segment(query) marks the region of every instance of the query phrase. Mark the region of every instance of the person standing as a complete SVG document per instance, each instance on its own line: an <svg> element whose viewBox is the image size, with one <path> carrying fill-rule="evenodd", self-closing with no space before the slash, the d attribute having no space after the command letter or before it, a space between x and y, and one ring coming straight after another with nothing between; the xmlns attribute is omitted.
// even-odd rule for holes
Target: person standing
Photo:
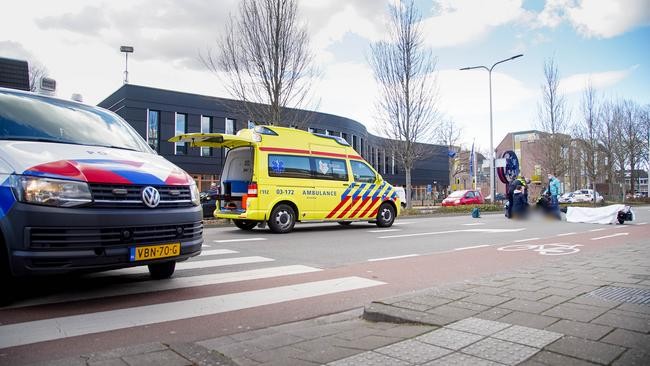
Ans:
<svg viewBox="0 0 650 366"><path fill-rule="evenodd" d="M559 220L561 220L561 217L558 198L561 193L561 183L558 178L555 177L554 174L549 173L548 176L549 181L548 192L550 195L550 200L549 211L553 216Z"/></svg>

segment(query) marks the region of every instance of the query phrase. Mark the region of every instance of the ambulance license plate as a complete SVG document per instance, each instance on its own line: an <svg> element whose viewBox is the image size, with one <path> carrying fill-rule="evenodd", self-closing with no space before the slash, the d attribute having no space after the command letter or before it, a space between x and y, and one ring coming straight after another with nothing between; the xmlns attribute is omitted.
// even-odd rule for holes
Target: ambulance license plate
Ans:
<svg viewBox="0 0 650 366"><path fill-rule="evenodd" d="M156 245L150 246L130 247L130 261L137 261L154 259L178 256L180 253L180 243L169 243L171 244Z"/></svg>

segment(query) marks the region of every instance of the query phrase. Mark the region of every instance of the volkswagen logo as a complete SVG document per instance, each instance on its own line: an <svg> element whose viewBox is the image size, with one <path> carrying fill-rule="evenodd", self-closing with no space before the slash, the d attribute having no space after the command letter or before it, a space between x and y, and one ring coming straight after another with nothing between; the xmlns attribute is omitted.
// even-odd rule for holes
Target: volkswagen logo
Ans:
<svg viewBox="0 0 650 366"><path fill-rule="evenodd" d="M160 202L160 195L157 189L151 186L148 186L143 189L142 194L142 200L145 205L151 208L154 208L158 206Z"/></svg>

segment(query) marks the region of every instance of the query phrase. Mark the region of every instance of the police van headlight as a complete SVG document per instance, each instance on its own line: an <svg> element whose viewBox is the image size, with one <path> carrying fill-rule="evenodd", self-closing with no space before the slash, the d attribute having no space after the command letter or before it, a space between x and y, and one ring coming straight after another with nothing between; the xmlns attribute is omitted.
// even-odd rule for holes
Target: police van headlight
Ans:
<svg viewBox="0 0 650 366"><path fill-rule="evenodd" d="M191 186L190 184L190 190L191 200L194 205L197 206L200 204L200 193L196 184L192 184Z"/></svg>
<svg viewBox="0 0 650 366"><path fill-rule="evenodd" d="M26 176L14 176L12 185L16 193L17 199L22 202L40 205L62 207L73 207L87 204L92 202L92 196L88 184L83 182L63 180L47 178Z"/></svg>

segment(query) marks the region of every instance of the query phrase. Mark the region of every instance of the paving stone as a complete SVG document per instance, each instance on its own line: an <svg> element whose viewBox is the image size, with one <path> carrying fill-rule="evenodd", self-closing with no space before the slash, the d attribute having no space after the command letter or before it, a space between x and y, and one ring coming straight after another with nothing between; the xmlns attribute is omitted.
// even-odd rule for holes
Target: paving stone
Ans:
<svg viewBox="0 0 650 366"><path fill-rule="evenodd" d="M238 366L257 366L261 365L259 362L249 359L245 357L239 357L231 360Z"/></svg>
<svg viewBox="0 0 650 366"><path fill-rule="evenodd" d="M617 307L619 308L616 309L631 312L646 314L650 314L650 306L646 305L635 304L629 303L624 303Z"/></svg>
<svg viewBox="0 0 650 366"><path fill-rule="evenodd" d="M544 294L563 296L572 298L581 294L585 292L582 291L577 291L573 289L569 290L569 289L558 288L550 286L539 290L542 293L546 293Z"/></svg>
<svg viewBox="0 0 650 366"><path fill-rule="evenodd" d="M252 366L319 366L323 365L319 363L306 361L293 358L285 357L287 358L279 358L269 362L256 365ZM239 365L242 366L244 365Z"/></svg>
<svg viewBox="0 0 650 366"><path fill-rule="evenodd" d="M437 328L435 327L427 325L401 324L397 326L386 330L379 334L385 337L404 338L402 339L411 338L429 332Z"/></svg>
<svg viewBox="0 0 650 366"><path fill-rule="evenodd" d="M241 342L235 343L220 347L217 351L223 354L228 357L233 358L237 358L249 354L256 353L262 351L261 349L250 344L244 341L245 342Z"/></svg>
<svg viewBox="0 0 650 366"><path fill-rule="evenodd" d="M547 287L547 285L545 284L536 284L536 285L520 283L514 283L506 286L504 287L512 290L529 291L538 291L543 289Z"/></svg>
<svg viewBox="0 0 650 366"><path fill-rule="evenodd" d="M500 366L504 364L502 364L490 361L469 355L461 353L454 353L444 357L427 363L422 366L466 366L470 365L475 366Z"/></svg>
<svg viewBox="0 0 650 366"><path fill-rule="evenodd" d="M87 355L89 362L93 361L91 362L106 360L117 358L124 356L135 355L150 352L163 351L168 349L167 346L160 343L155 342L153 343L148 343L139 345L124 347L119 348L104 352L94 353Z"/></svg>
<svg viewBox="0 0 650 366"><path fill-rule="evenodd" d="M541 364L549 366L588 366L597 365L597 364L583 360L548 351L542 351L533 356L528 362L538 362ZM529 365L525 363L522 365Z"/></svg>
<svg viewBox="0 0 650 366"><path fill-rule="evenodd" d="M650 332L650 321L639 317L628 316L611 310L608 312L593 320L592 323L607 325L614 327L627 329L644 333Z"/></svg>
<svg viewBox="0 0 650 366"><path fill-rule="evenodd" d="M329 363L328 366L380 366L387 365L402 366L406 366L410 365L409 363L404 361L375 352L370 351Z"/></svg>
<svg viewBox="0 0 650 366"><path fill-rule="evenodd" d="M86 358L80 357L73 358L62 359L51 361L50 360L42 362L34 363L28 365L30 366L89 366L86 362ZM0 357L0 364L4 364L2 359ZM103 362L102 360L98 362Z"/></svg>
<svg viewBox="0 0 650 366"><path fill-rule="evenodd" d="M421 304L409 301L400 301L395 303L391 305L407 309L419 311L425 311L433 307L431 305Z"/></svg>
<svg viewBox="0 0 650 366"><path fill-rule="evenodd" d="M519 299L514 299L499 306L501 307L513 310L525 312L530 313L534 313L538 314L552 307L552 305L539 302L532 301Z"/></svg>
<svg viewBox="0 0 650 366"><path fill-rule="evenodd" d="M494 295L484 294L477 294L464 298L463 301L474 303L481 305L490 306L495 306L511 300L511 297L506 297Z"/></svg>
<svg viewBox="0 0 650 366"><path fill-rule="evenodd" d="M380 330L376 329L366 326L362 326L342 333L334 334L336 338L347 340L356 340L367 336L374 335L378 335L382 334L384 330Z"/></svg>
<svg viewBox="0 0 650 366"><path fill-rule="evenodd" d="M443 305L438 307L433 308L427 311L427 313L439 315L450 319L459 320L470 317L477 314L479 311L470 310L456 307L448 305Z"/></svg>
<svg viewBox="0 0 650 366"><path fill-rule="evenodd" d="M272 350L265 350L257 353L247 354L246 358L261 363L267 363L271 362L275 360L283 359L292 358L306 352L302 350L294 347L286 346L288 347L283 347Z"/></svg>
<svg viewBox="0 0 650 366"><path fill-rule="evenodd" d="M463 320L453 323L447 326L448 328L467 332L481 335L488 336L506 328L510 326L510 324L488 320L486 320L475 318L468 318Z"/></svg>
<svg viewBox="0 0 650 366"><path fill-rule="evenodd" d="M192 366L193 363L183 358L171 350L167 350L163 351L153 352L135 355L125 356L123 358L129 366Z"/></svg>
<svg viewBox="0 0 650 366"><path fill-rule="evenodd" d="M646 366L650 364L650 350L643 351L636 349L629 349L620 357L613 363L613 366Z"/></svg>
<svg viewBox="0 0 650 366"><path fill-rule="evenodd" d="M365 350L372 350L378 348L404 340L403 338L396 338L379 336L375 335L373 335L351 340L346 340L340 339L340 341L333 341L333 345L343 347L354 349Z"/></svg>
<svg viewBox="0 0 650 366"><path fill-rule="evenodd" d="M438 297L454 300L459 300L466 297L471 295L471 293L463 291L447 290L442 290L434 294Z"/></svg>
<svg viewBox="0 0 650 366"><path fill-rule="evenodd" d="M486 320L496 320L512 312L512 310L495 307L491 309L476 315L475 317L478 318Z"/></svg>
<svg viewBox="0 0 650 366"><path fill-rule="evenodd" d="M559 320L558 318L535 314L516 311L510 313L499 319L499 321L512 324L539 329L543 329Z"/></svg>
<svg viewBox="0 0 650 366"><path fill-rule="evenodd" d="M410 298L403 300L406 302L429 306L429 308L446 304L452 301L451 299L434 296L431 295L427 296L418 296Z"/></svg>
<svg viewBox="0 0 650 366"><path fill-rule="evenodd" d="M574 303L587 305L601 307L609 309L615 308L621 304L621 302L611 301L606 300L593 296L586 294L577 297L570 300L569 303Z"/></svg>
<svg viewBox="0 0 650 366"><path fill-rule="evenodd" d="M464 309L472 310L476 312L482 312L487 310L491 308L490 306L481 305L474 303L469 302L462 300L458 301L457 301L449 303L448 305L451 306Z"/></svg>
<svg viewBox="0 0 650 366"><path fill-rule="evenodd" d="M542 315L553 316L560 318L577 321L588 322L596 318L608 310L603 308L587 305L568 303L562 303L542 313Z"/></svg>
<svg viewBox="0 0 650 366"><path fill-rule="evenodd" d="M607 334L612 331L612 327L589 323L578 322L569 320L561 320L545 328L548 329L547 330L578 337L593 340L598 340Z"/></svg>
<svg viewBox="0 0 650 366"><path fill-rule="evenodd" d="M462 352L468 354L493 361L509 365L515 365L529 358L539 351L539 349L506 341L504 341L492 338L487 338L469 346L463 349Z"/></svg>
<svg viewBox="0 0 650 366"><path fill-rule="evenodd" d="M202 346L195 343L174 343L168 345L170 349L193 363L198 366L238 366L233 363L231 359L226 357L217 351L210 350Z"/></svg>
<svg viewBox="0 0 650 366"><path fill-rule="evenodd" d="M365 307L363 317L365 320L377 322L406 323L423 324L441 326L454 322L456 319L445 316L423 312L416 311L400 308L380 303L373 302Z"/></svg>
<svg viewBox="0 0 650 366"><path fill-rule="evenodd" d="M253 339L248 341L250 344L263 350L268 350L304 341L304 339L300 337L294 335L283 333L278 333Z"/></svg>
<svg viewBox="0 0 650 366"><path fill-rule="evenodd" d="M417 364L424 363L439 358L452 352L453 351L447 349L414 340L408 340L374 350L376 352L381 353L398 359Z"/></svg>
<svg viewBox="0 0 650 366"><path fill-rule="evenodd" d="M443 328L427 333L416 338L415 339L422 342L454 350L459 350L484 338L484 336L479 335L455 330L447 328Z"/></svg>
<svg viewBox="0 0 650 366"><path fill-rule="evenodd" d="M562 337L563 335L559 333L542 330L526 327L515 325L494 334L490 337L521 344L537 348L542 348Z"/></svg>
<svg viewBox="0 0 650 366"><path fill-rule="evenodd" d="M482 294L494 295L498 295L503 293L509 291L508 289L498 287L486 286L478 286L468 290L468 292L472 292Z"/></svg>
<svg viewBox="0 0 650 366"><path fill-rule="evenodd" d="M511 290L507 292L501 295L501 296L505 296L513 298L520 299L535 301L539 300L545 297L548 297L548 294L537 292L526 291L520 290Z"/></svg>
<svg viewBox="0 0 650 366"><path fill-rule="evenodd" d="M196 343L208 349L217 350L219 350L221 347L229 345L234 343L238 343L238 341L228 336L222 336L224 337L213 338L215 339L210 339L198 342Z"/></svg>
<svg viewBox="0 0 650 366"><path fill-rule="evenodd" d="M359 353L359 350L342 347L330 346L324 346L319 349L303 353L294 357L301 360L322 364L325 364L330 362L351 356Z"/></svg>
<svg viewBox="0 0 650 366"><path fill-rule="evenodd" d="M623 329L616 329L600 341L604 342L622 346L630 348L636 348L641 349L650 350L650 335L627 330Z"/></svg>
<svg viewBox="0 0 650 366"><path fill-rule="evenodd" d="M126 362L119 358L117 359L113 359L100 361L92 362L88 362L87 366L130 366Z"/></svg>
<svg viewBox="0 0 650 366"><path fill-rule="evenodd" d="M625 349L621 347L570 336L565 336L547 347L545 349L568 356L603 364L608 364L617 358Z"/></svg>

